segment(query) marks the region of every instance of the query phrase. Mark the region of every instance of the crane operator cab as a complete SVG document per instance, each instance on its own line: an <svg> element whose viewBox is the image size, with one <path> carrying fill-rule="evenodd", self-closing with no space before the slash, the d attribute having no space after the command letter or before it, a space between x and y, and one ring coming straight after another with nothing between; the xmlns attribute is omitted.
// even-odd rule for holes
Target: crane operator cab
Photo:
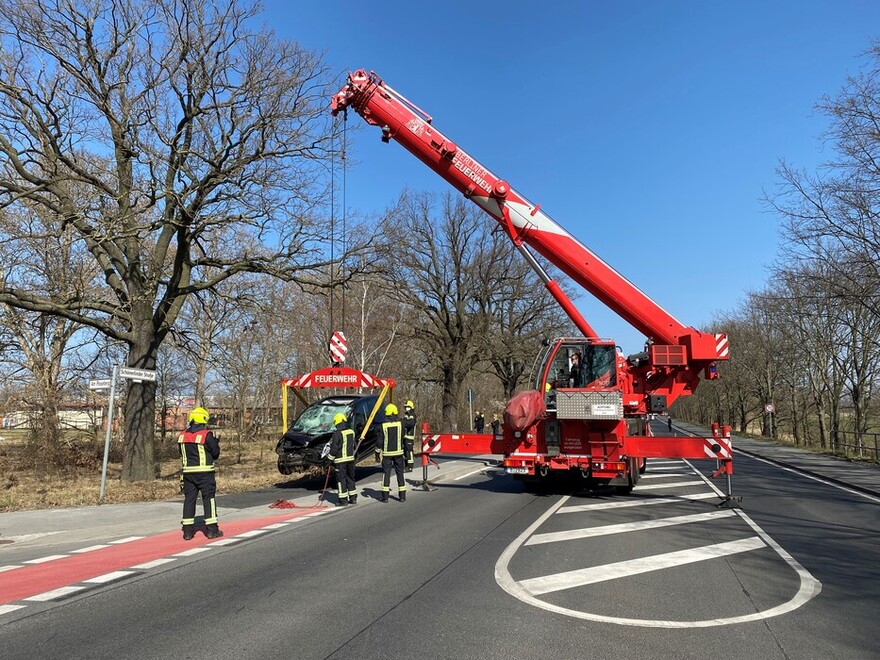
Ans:
<svg viewBox="0 0 880 660"><path fill-rule="evenodd" d="M617 364L617 350L613 341L593 339L566 339L552 341L545 354L543 368L539 373L544 382L539 384L539 389L545 393L545 402L549 411L557 411L557 418L602 419L620 419L622 415L622 403L618 383ZM585 400L586 408L576 403L590 393L594 393ZM570 404L559 407L560 402L574 404L580 412L575 412Z"/></svg>
<svg viewBox="0 0 880 660"><path fill-rule="evenodd" d="M606 389L617 385L616 361L616 348L613 342L601 342L582 340L557 340L560 342L552 344L545 358L550 360L549 369L542 370L546 375L546 382L550 385L549 389L572 388Z"/></svg>

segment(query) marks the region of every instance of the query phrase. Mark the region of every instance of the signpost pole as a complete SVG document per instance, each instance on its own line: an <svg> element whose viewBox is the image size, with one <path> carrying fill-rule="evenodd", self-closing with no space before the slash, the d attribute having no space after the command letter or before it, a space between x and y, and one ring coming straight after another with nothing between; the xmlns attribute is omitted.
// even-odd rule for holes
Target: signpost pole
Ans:
<svg viewBox="0 0 880 660"><path fill-rule="evenodd" d="M103 458L101 481L100 485L99 502L103 499L104 494L109 452L109 447L112 427L115 398L115 392L118 366L114 366L112 372L110 389L108 406L107 425L105 437L105 444Z"/></svg>

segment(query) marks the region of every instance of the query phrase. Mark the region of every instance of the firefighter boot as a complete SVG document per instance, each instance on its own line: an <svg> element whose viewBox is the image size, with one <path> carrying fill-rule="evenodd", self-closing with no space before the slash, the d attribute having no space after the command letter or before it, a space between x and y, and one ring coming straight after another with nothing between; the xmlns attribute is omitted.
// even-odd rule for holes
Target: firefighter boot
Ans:
<svg viewBox="0 0 880 660"><path fill-rule="evenodd" d="M357 502L357 497L359 497L355 494L350 496L349 502L351 505L355 505Z"/></svg>
<svg viewBox="0 0 880 660"><path fill-rule="evenodd" d="M387 492L383 492L380 499L380 502L385 503L389 502L389 496Z"/></svg>
<svg viewBox="0 0 880 660"><path fill-rule="evenodd" d="M401 491L399 494L399 501L402 502L406 502L406 491Z"/></svg>
<svg viewBox="0 0 880 660"><path fill-rule="evenodd" d="M212 539L221 537L224 535L223 533L216 524L207 526L205 534L208 539Z"/></svg>
<svg viewBox="0 0 880 660"><path fill-rule="evenodd" d="M188 541L194 539L194 526L190 525L185 525L187 526L183 526L183 540Z"/></svg>
<svg viewBox="0 0 880 660"><path fill-rule="evenodd" d="M349 504L349 499L347 498L342 498L337 501L336 506L341 507L341 506L345 506Z"/></svg>

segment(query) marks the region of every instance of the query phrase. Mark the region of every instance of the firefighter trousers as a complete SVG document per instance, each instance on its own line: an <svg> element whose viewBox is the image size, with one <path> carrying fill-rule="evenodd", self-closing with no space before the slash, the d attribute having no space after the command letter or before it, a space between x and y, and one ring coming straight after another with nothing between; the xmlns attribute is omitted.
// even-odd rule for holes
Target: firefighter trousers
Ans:
<svg viewBox="0 0 880 660"><path fill-rule="evenodd" d="M196 501L199 492L201 492L203 505L204 517L206 526L217 527L218 521L215 498L216 490L215 474L211 472L203 472L199 473L184 473L183 477L184 499L182 524L184 528L194 526L195 522Z"/></svg>
<svg viewBox="0 0 880 660"><path fill-rule="evenodd" d="M355 473L355 464L353 460L335 464L336 472L338 497L341 502L351 497L357 497Z"/></svg>
<svg viewBox="0 0 880 660"><path fill-rule="evenodd" d="M392 470L395 472L398 486L398 493L404 493L406 489L404 474L404 465L405 461L403 455L389 457L383 456L382 464L383 468L383 480L382 491L383 495L387 495L390 490L390 483Z"/></svg>

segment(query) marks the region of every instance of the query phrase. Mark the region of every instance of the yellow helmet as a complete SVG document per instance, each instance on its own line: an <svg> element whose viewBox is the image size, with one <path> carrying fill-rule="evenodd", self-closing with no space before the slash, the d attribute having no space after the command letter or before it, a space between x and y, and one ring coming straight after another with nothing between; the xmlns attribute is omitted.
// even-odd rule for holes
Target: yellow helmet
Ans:
<svg viewBox="0 0 880 660"><path fill-rule="evenodd" d="M405 404L405 407L412 408L414 409L414 404L412 400L407 400Z"/></svg>
<svg viewBox="0 0 880 660"><path fill-rule="evenodd" d="M200 406L193 409L190 413L188 418L188 422L193 422L197 424L207 424L209 417L209 412L204 408Z"/></svg>
<svg viewBox="0 0 880 660"><path fill-rule="evenodd" d="M337 426L341 423L347 421L347 418L345 414L340 412L341 413L336 413L333 419L333 422L335 426Z"/></svg>
<svg viewBox="0 0 880 660"><path fill-rule="evenodd" d="M394 416L398 415L398 409L396 405L392 403L388 403L385 408L385 416Z"/></svg>

